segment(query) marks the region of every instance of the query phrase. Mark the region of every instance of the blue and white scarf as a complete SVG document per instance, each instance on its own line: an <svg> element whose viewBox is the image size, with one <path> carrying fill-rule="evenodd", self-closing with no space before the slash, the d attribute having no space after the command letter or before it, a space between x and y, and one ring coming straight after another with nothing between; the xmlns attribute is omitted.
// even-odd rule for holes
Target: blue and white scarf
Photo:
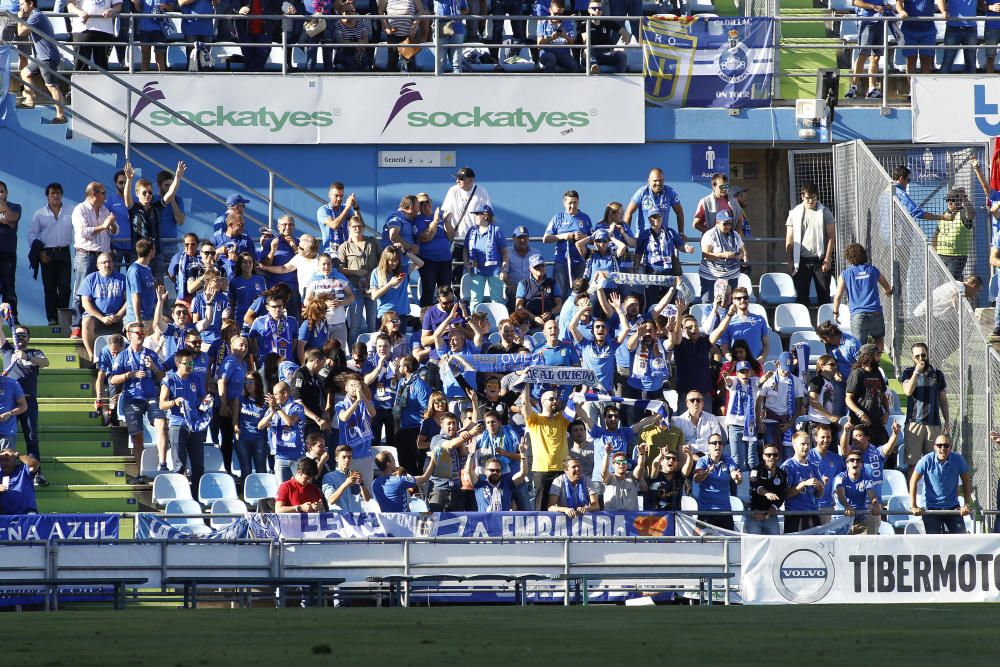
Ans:
<svg viewBox="0 0 1000 667"><path fill-rule="evenodd" d="M569 480L568 476L564 474L562 486L568 507L575 509L582 507L589 507L590 503L589 500L587 480L583 477L575 484Z"/></svg>
<svg viewBox="0 0 1000 667"><path fill-rule="evenodd" d="M757 378L750 378L746 385L737 379L730 390L733 394L732 405L732 414L738 416L742 415L744 419L743 428L743 440L747 442L756 442L757 436L755 398L756 400L756 384Z"/></svg>

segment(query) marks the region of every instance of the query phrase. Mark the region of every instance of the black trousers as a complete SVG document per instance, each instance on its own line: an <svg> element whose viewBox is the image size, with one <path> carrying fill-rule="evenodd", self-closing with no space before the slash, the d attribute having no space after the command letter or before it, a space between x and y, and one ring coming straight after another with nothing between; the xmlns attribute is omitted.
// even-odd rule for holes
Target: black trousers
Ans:
<svg viewBox="0 0 1000 667"><path fill-rule="evenodd" d="M395 445L397 449L398 457L397 464L405 469L409 474L414 475L422 474L423 469L419 464L419 458L416 444L419 433L419 428L407 428L396 431L395 438Z"/></svg>
<svg viewBox="0 0 1000 667"><path fill-rule="evenodd" d="M796 302L807 306L809 305L810 283L814 283L817 296L817 303L821 305L830 303L830 295L831 273L821 271L822 260L818 258L800 258L798 269L792 277L796 293Z"/></svg>
<svg viewBox="0 0 1000 667"><path fill-rule="evenodd" d="M110 43L116 40L114 35L99 31L88 30L81 33L73 33L72 37L77 49L78 56L92 60L99 68L107 69L111 45L91 45L92 42ZM78 71L91 70L90 65L77 60L73 69Z"/></svg>
<svg viewBox="0 0 1000 667"><path fill-rule="evenodd" d="M16 252L0 252L0 294L2 294L3 301L10 305L16 321L17 313L17 296L15 288L15 281L17 257Z"/></svg>
<svg viewBox="0 0 1000 667"><path fill-rule="evenodd" d="M532 472L533 485L536 491L535 504L536 511L548 511L548 500L552 483L563 474L560 470L550 472Z"/></svg>
<svg viewBox="0 0 1000 667"><path fill-rule="evenodd" d="M72 264L69 247L44 248L51 261L40 264L44 294L45 309L48 321L52 322L57 320L57 313L60 308L68 308L70 304Z"/></svg>

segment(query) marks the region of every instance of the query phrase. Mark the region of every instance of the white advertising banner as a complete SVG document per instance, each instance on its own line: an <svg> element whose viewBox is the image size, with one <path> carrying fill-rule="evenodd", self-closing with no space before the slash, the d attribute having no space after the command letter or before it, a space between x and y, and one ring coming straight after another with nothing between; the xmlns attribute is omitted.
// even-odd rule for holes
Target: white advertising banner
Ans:
<svg viewBox="0 0 1000 667"><path fill-rule="evenodd" d="M983 143L1000 134L1000 81L992 77L954 75L940 76L921 75L912 78L912 142L917 143Z"/></svg>
<svg viewBox="0 0 1000 667"><path fill-rule="evenodd" d="M771 537L744 535L742 541L742 597L745 604L793 604L955 602L1000 602L1000 535L941 536L937 535Z"/></svg>
<svg viewBox="0 0 1000 667"><path fill-rule="evenodd" d="M641 143L645 141L643 79L636 77L495 76L422 77L411 79L396 77L303 77L191 75L187 76L159 76L152 74L121 75L123 80L215 135L233 144L394 144ZM178 143L212 143L207 136L102 75L77 74L88 79L80 84L118 109L128 109L131 118L147 127L132 124L130 141L138 143L161 143L155 132ZM73 95L73 112L124 135L125 120L114 118L107 108L86 95ZM107 135L84 122L74 122L74 132L100 142L110 142Z"/></svg>

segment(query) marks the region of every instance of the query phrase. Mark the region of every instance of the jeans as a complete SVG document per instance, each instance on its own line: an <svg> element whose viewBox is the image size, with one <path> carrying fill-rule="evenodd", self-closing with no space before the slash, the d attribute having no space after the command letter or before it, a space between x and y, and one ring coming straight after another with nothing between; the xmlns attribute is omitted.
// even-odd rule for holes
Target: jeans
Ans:
<svg viewBox="0 0 1000 667"><path fill-rule="evenodd" d="M463 43L466 36L462 33L448 35L440 34L438 37L438 59L437 72L440 73L447 71L447 63L450 58L451 61L451 71L457 74L461 73L462 69L463 55Z"/></svg>
<svg viewBox="0 0 1000 667"><path fill-rule="evenodd" d="M0 252L0 294L2 294L3 301L10 304L16 321L17 313L17 295L15 289L15 278L17 258L16 253L10 252Z"/></svg>
<svg viewBox="0 0 1000 667"><path fill-rule="evenodd" d="M97 252L86 252L77 250L73 258L74 307L76 314L72 326L76 327L80 326L83 312L81 299L79 295L79 290L87 276L97 270Z"/></svg>
<svg viewBox="0 0 1000 667"><path fill-rule="evenodd" d="M355 343L359 335L366 332L373 332L377 329L376 302L370 298L361 296L356 291L356 297L355 302L348 307L348 320L350 324L349 340L351 345Z"/></svg>
<svg viewBox="0 0 1000 667"><path fill-rule="evenodd" d="M830 292L831 272L821 272L822 260L819 258L802 258L799 263L798 269L792 277L795 290L797 303L808 306L810 294L810 283L815 284L818 305L830 303Z"/></svg>
<svg viewBox="0 0 1000 667"><path fill-rule="evenodd" d="M572 50L563 48L565 49L549 49L543 52L540 57L540 64L542 69L546 71L559 72L577 73L581 70Z"/></svg>
<svg viewBox="0 0 1000 667"><path fill-rule="evenodd" d="M504 285L498 276L486 276L479 274L470 276L469 286L470 298L470 309L475 310L478 304L486 302L505 303L504 298ZM489 288L489 299L487 300L485 295L487 284Z"/></svg>
<svg viewBox="0 0 1000 667"><path fill-rule="evenodd" d="M25 396L28 410L17 417L27 448L28 454L37 460L40 460L38 421L39 412L37 398L34 396Z"/></svg>
<svg viewBox="0 0 1000 667"><path fill-rule="evenodd" d="M70 291L72 271L72 261L70 255L69 247L63 248L47 248L46 251L52 261L40 264L44 294L45 311L48 321L56 322L59 308L68 308L70 301Z"/></svg>
<svg viewBox="0 0 1000 667"><path fill-rule="evenodd" d="M592 51L590 56L591 60L591 65L596 64L602 66L608 66L613 67L616 73L621 74L626 72L627 59L626 55L623 51L605 50L603 51Z"/></svg>
<svg viewBox="0 0 1000 667"><path fill-rule="evenodd" d="M936 515L924 515L922 518L926 534L962 534L967 533L963 517L958 515L950 515L946 516ZM957 510L957 506L951 509Z"/></svg>
<svg viewBox="0 0 1000 667"><path fill-rule="evenodd" d="M240 438L235 442L234 451L240 465L241 475L241 485L251 472L263 473L267 470L266 460L268 447L266 438L259 434L251 436L247 435Z"/></svg>
<svg viewBox="0 0 1000 667"><path fill-rule="evenodd" d="M434 306L437 302L437 289L442 286L450 286L452 278L452 263L450 259L440 261L426 260L419 270L421 281L420 307Z"/></svg>
<svg viewBox="0 0 1000 667"><path fill-rule="evenodd" d="M870 337L875 341L883 340L885 333L884 315L880 310L878 312L864 312L852 313L850 317L851 326L851 330L853 334L859 341L861 345L868 343Z"/></svg>
<svg viewBox="0 0 1000 667"><path fill-rule="evenodd" d="M204 471L204 450L205 432L193 432L183 425L169 425L169 441L174 460L178 464L186 459L189 463L192 493L193 497L197 498L199 483Z"/></svg>
<svg viewBox="0 0 1000 667"><path fill-rule="evenodd" d="M304 29L299 36L299 43L310 45L303 48L306 58L306 71L311 72L317 71L318 51L322 51L323 65L323 70L329 72L333 71L334 60L333 55L333 47L329 45L333 40L333 20L324 18L328 22L325 30L311 37ZM321 45L318 49L316 45Z"/></svg>
<svg viewBox="0 0 1000 667"><path fill-rule="evenodd" d="M778 422L767 422L765 425L765 435L762 445L774 445L782 449L782 461L791 457L793 453L792 448L790 444L784 444L783 439L784 432L778 430Z"/></svg>
<svg viewBox="0 0 1000 667"><path fill-rule="evenodd" d="M293 472L296 465L297 461L275 457L274 462L274 473L278 479L279 485L284 482L290 480L293 476Z"/></svg>
<svg viewBox="0 0 1000 667"><path fill-rule="evenodd" d="M757 467L760 462L760 457L758 451L758 441L750 442L744 440L744 425L727 425L727 431L729 442L730 455L740 468L742 470L746 471Z"/></svg>
<svg viewBox="0 0 1000 667"><path fill-rule="evenodd" d="M965 266L967 262L967 256L961 255L956 256L948 255L939 255L940 259L950 274L954 279L959 281L963 280Z"/></svg>
<svg viewBox="0 0 1000 667"><path fill-rule="evenodd" d="M748 534L767 535L780 535L780 528L777 516L765 516L765 518L760 520L753 519L751 515L746 517L744 527L744 533Z"/></svg>
<svg viewBox="0 0 1000 667"><path fill-rule="evenodd" d="M945 31L943 45L948 46L963 46L974 47L962 49L965 62L965 73L972 74L976 72L976 47L978 43L977 30L975 26L966 27L949 24ZM946 74L950 72L958 53L958 49L946 49L943 54L940 72Z"/></svg>
<svg viewBox="0 0 1000 667"><path fill-rule="evenodd" d="M374 438L374 444L395 444L395 424L392 409L376 408L376 413L371 419L371 427ZM380 437L384 426L385 438Z"/></svg>

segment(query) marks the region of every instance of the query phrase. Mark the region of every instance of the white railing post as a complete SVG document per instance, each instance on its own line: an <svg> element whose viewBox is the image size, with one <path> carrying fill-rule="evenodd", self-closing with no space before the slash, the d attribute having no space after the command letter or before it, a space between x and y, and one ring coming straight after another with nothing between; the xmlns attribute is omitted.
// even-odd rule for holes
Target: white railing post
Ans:
<svg viewBox="0 0 1000 667"><path fill-rule="evenodd" d="M268 172L268 219L267 221L268 229L272 229L273 221L274 197L274 172L270 170Z"/></svg>

